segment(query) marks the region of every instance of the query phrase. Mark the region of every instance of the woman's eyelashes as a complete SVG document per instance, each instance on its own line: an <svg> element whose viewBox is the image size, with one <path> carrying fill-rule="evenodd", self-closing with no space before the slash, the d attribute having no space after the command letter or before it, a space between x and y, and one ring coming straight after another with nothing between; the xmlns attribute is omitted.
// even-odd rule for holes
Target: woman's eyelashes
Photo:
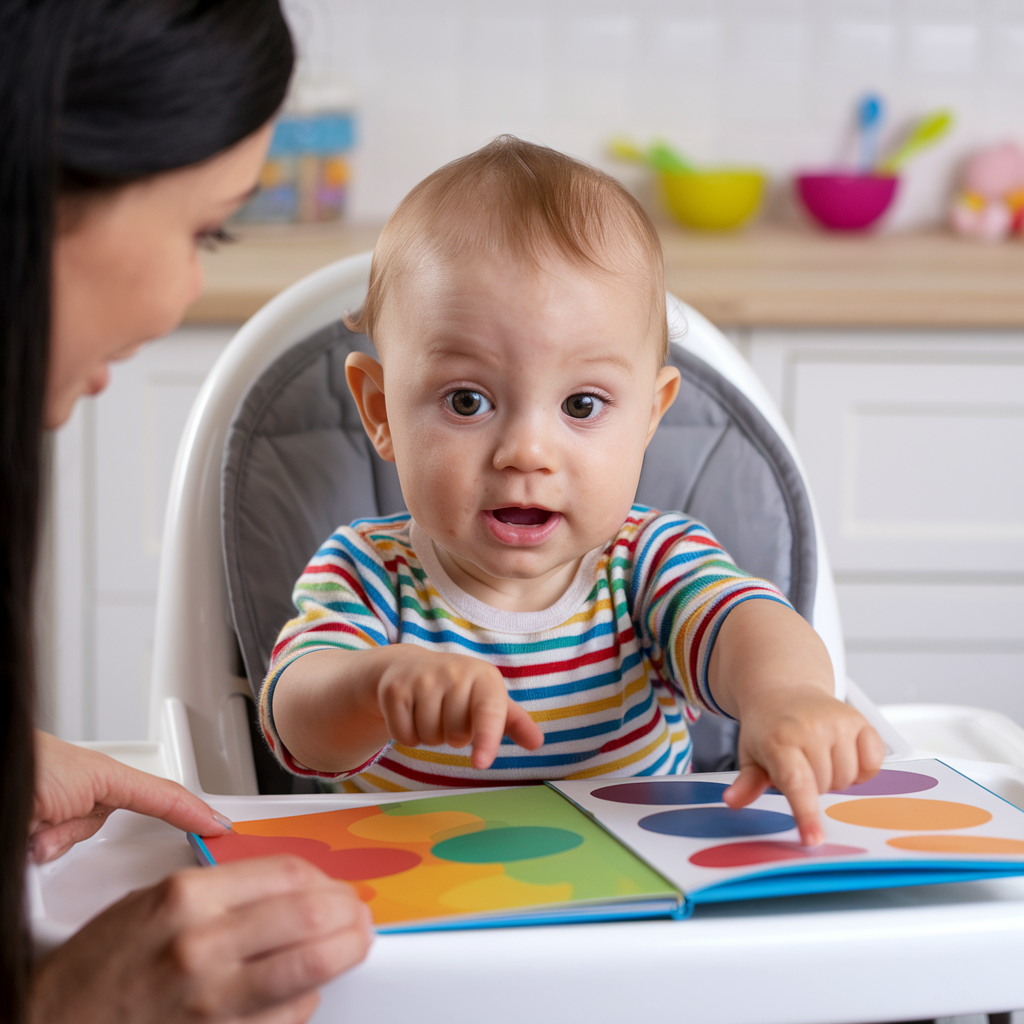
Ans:
<svg viewBox="0 0 1024 1024"><path fill-rule="evenodd" d="M197 234L196 239L198 246L206 251L216 251L219 246L237 241L237 236L232 233L222 226L201 231Z"/></svg>
<svg viewBox="0 0 1024 1024"><path fill-rule="evenodd" d="M479 416L491 410L494 406L486 397L479 392L467 389L460 389L449 393L446 397L446 403L453 412L462 417L469 418Z"/></svg>

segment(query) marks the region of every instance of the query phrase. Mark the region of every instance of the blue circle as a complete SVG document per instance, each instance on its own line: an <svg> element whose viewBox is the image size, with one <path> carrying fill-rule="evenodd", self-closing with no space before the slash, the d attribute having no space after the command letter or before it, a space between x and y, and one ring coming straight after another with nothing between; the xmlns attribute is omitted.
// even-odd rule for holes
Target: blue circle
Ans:
<svg viewBox="0 0 1024 1024"><path fill-rule="evenodd" d="M728 788L726 784L692 780L666 778L662 779L653 779L604 787L593 791L591 795L606 801L627 804L662 805L721 803L723 792Z"/></svg>
<svg viewBox="0 0 1024 1024"><path fill-rule="evenodd" d="M703 807L704 808L670 810L647 816L639 821L640 828L656 833L695 838L720 838L763 835L787 831L796 826L792 815L760 809L744 809L734 810L727 807Z"/></svg>

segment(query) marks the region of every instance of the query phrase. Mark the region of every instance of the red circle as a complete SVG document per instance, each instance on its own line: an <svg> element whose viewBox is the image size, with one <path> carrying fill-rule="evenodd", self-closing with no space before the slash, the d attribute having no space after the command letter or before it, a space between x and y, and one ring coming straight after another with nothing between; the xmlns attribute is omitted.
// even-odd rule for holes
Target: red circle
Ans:
<svg viewBox="0 0 1024 1024"><path fill-rule="evenodd" d="M711 868L730 868L777 861L866 854L867 850L863 848L828 844L815 847L806 847L794 841L771 841L764 840L726 844L703 849L692 855L689 859L694 865Z"/></svg>
<svg viewBox="0 0 1024 1024"><path fill-rule="evenodd" d="M411 869L422 861L420 854L401 848L356 848L333 850L324 842L304 837L272 836L254 836L233 832L222 836L204 840L216 863L284 853L295 854L314 864L330 877L346 881L361 881L393 875Z"/></svg>

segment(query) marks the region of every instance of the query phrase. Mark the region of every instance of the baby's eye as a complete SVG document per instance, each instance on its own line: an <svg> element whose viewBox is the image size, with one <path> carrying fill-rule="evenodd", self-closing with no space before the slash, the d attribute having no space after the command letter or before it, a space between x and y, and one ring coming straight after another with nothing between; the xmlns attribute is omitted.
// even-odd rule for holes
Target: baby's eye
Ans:
<svg viewBox="0 0 1024 1024"><path fill-rule="evenodd" d="M596 395L587 393L581 393L569 396L562 404L562 409L570 417L580 419L591 418L600 412L604 405L604 401Z"/></svg>
<svg viewBox="0 0 1024 1024"><path fill-rule="evenodd" d="M493 407L490 401L480 393L469 390L460 390L450 393L446 398L451 409L460 416L471 417L487 412Z"/></svg>

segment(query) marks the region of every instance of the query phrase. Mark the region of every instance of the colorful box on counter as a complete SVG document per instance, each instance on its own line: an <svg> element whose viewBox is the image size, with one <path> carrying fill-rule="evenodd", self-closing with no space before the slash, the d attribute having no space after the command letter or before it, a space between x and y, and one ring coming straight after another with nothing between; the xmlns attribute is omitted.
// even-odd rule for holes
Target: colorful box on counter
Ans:
<svg viewBox="0 0 1024 1024"><path fill-rule="evenodd" d="M354 115L350 110L284 116L277 123L267 159L261 172L259 192L236 215L237 220L248 222L319 222L340 220L345 213L350 172L349 157L355 141Z"/></svg>

